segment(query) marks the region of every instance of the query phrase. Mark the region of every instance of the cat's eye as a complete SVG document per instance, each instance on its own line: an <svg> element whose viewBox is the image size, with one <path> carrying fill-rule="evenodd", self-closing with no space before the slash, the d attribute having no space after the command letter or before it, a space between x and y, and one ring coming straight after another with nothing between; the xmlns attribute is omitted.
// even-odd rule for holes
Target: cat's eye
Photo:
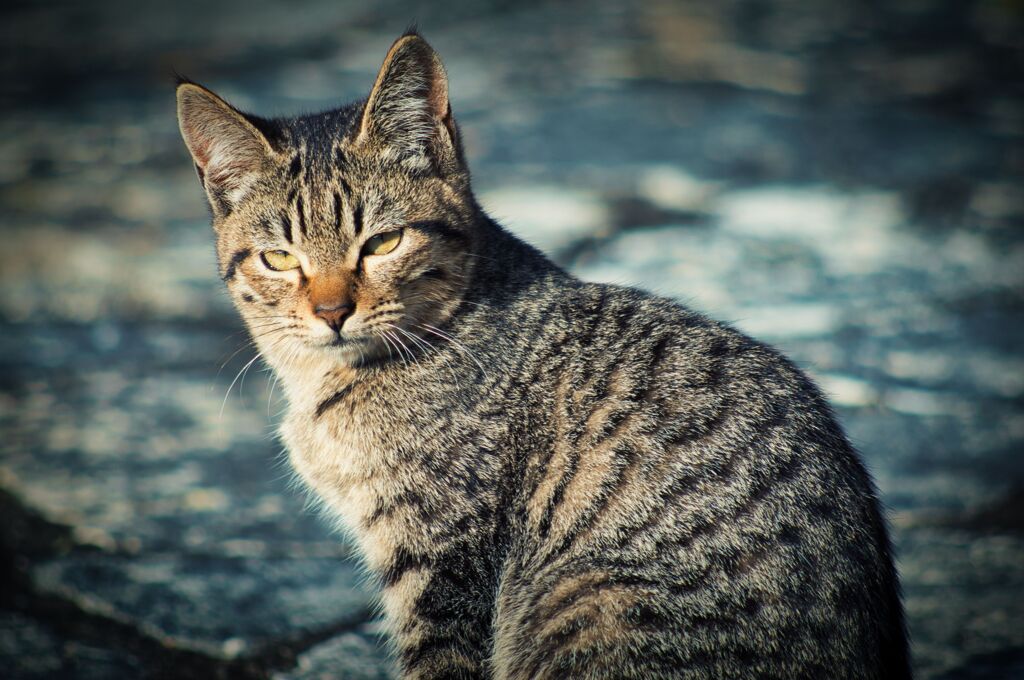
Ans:
<svg viewBox="0 0 1024 680"><path fill-rule="evenodd" d="M375 235L367 240L363 247L362 251L364 255L384 255L393 251L400 243L402 236L402 230L395 230Z"/></svg>
<svg viewBox="0 0 1024 680"><path fill-rule="evenodd" d="M282 250L271 250L262 252L262 258L267 267L276 271L286 271L295 269L301 266L297 257L292 254Z"/></svg>

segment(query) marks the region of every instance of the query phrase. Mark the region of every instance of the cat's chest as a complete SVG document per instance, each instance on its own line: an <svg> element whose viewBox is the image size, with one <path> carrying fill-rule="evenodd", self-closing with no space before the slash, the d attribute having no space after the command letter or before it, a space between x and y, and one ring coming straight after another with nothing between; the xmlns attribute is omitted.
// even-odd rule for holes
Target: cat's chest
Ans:
<svg viewBox="0 0 1024 680"><path fill-rule="evenodd" d="M387 446L372 428L361 423L342 421L338 418L317 418L300 409L293 409L280 427L280 435L287 449L292 467L307 485L337 514L348 524L356 525L372 504L372 496L384 459L388 456Z"/></svg>
<svg viewBox="0 0 1024 680"><path fill-rule="evenodd" d="M414 457L410 460L409 451L422 452L444 439L426 422L436 420L420 409L404 408L390 392L377 385L352 395L350 400L333 404L321 395L305 404L293 402L280 430L292 466L305 483L337 514L350 526L357 526L364 517L373 510L379 500L394 493L395 477L417 472Z"/></svg>
<svg viewBox="0 0 1024 680"><path fill-rule="evenodd" d="M464 428L449 427L445 434L415 417L414 413L395 405L389 409L366 410L367 404L360 404L354 409L345 408L317 419L313 410L293 407L283 423L280 432L294 470L345 527L358 546L368 567L375 570L385 566L399 544L417 550L429 550L429 529L420 510L406 504L422 495L438 499L448 495L449 480L423 461L455 455L454 464L465 463L459 459L472 447L452 447L449 438L453 432L465 432ZM431 515L431 521L443 525L450 521L444 510Z"/></svg>

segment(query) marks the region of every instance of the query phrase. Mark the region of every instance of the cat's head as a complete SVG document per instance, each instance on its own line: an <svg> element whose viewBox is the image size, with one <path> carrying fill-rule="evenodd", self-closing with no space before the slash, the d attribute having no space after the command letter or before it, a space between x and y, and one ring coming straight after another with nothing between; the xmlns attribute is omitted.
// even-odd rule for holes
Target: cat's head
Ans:
<svg viewBox="0 0 1024 680"><path fill-rule="evenodd" d="M265 356L279 364L289 357L322 357L352 365L397 353L399 344L414 342L407 334L423 336L425 328L440 326L459 305L473 266L474 224L477 213L455 123L450 110L446 72L438 56L423 38L412 32L400 38L390 49L367 100L325 113L288 119L265 119L242 113L208 90L192 82L180 82L177 91L179 125L211 207L222 277Z"/></svg>

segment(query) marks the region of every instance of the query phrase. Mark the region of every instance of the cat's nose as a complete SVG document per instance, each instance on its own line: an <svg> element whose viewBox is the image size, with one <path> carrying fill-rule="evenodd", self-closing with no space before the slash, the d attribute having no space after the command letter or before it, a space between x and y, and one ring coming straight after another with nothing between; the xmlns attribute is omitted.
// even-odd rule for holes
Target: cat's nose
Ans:
<svg viewBox="0 0 1024 680"><path fill-rule="evenodd" d="M354 310L354 305L348 302L337 302L328 304L319 304L314 307L314 311L315 315L325 321L332 330L339 332L345 320Z"/></svg>

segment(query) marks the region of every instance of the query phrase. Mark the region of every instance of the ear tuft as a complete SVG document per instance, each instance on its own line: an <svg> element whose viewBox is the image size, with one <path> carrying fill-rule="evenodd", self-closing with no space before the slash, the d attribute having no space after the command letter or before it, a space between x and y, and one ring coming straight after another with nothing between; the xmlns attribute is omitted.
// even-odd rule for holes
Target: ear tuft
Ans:
<svg viewBox="0 0 1024 680"><path fill-rule="evenodd" d="M175 81L175 85L176 89L181 86L186 84L197 85L194 81L178 72L177 70L173 70L173 76Z"/></svg>
<svg viewBox="0 0 1024 680"><path fill-rule="evenodd" d="M392 45L379 72L373 89L365 105L356 143L376 142L386 159L400 161L411 169L424 169L431 166L444 170L459 158L457 132L450 111L447 76L443 64L434 49L412 28Z"/></svg>
<svg viewBox="0 0 1024 680"><path fill-rule="evenodd" d="M212 206L217 213L226 214L244 197L254 182L266 168L273 152L266 138L246 117L211 91L190 81L182 80L177 86L177 105L179 124L182 136L193 158L201 181L208 194Z"/></svg>

